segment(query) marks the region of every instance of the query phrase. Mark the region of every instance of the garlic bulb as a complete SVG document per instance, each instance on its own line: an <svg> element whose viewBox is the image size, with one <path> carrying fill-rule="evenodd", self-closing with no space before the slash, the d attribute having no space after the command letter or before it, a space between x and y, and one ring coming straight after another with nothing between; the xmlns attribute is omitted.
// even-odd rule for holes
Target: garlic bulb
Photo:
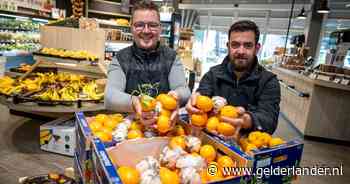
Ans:
<svg viewBox="0 0 350 184"><path fill-rule="evenodd" d="M199 152L201 145L201 141L198 137L190 136L186 136L185 138L185 142L187 149L188 147L189 152Z"/></svg>
<svg viewBox="0 0 350 184"><path fill-rule="evenodd" d="M128 130L120 129L115 129L117 130L113 131L112 136L113 136L113 140L118 141L116 142L120 142L126 139L128 132Z"/></svg>
<svg viewBox="0 0 350 184"><path fill-rule="evenodd" d="M196 156L188 154L188 155L180 157L177 161L176 163L176 167L179 168L183 169L184 168L193 168L197 170L201 170L205 168L206 164L204 159L200 156Z"/></svg>
<svg viewBox="0 0 350 184"><path fill-rule="evenodd" d="M187 168L183 168L180 173L181 183L188 184L201 184L202 182L201 183L201 178L199 174L196 170L197 169L189 167Z"/></svg>
<svg viewBox="0 0 350 184"><path fill-rule="evenodd" d="M223 106L227 105L227 100L224 98L219 96L215 96L213 97L212 98L212 102L213 100L214 107L213 109L214 113L218 113Z"/></svg>
<svg viewBox="0 0 350 184"><path fill-rule="evenodd" d="M160 170L154 170L150 169L148 170L147 170L141 173L141 179L140 184L162 184L160 178L159 173L158 171Z"/></svg>
<svg viewBox="0 0 350 184"><path fill-rule="evenodd" d="M187 153L181 149L182 148L177 147L174 149L170 149L167 145L162 151L160 155L160 161L162 165L164 165L169 168L174 168L176 166L176 162L178 158L179 158L183 155Z"/></svg>
<svg viewBox="0 0 350 184"><path fill-rule="evenodd" d="M136 169L141 173L145 172L147 170L155 170L155 171L159 170L160 165L159 164L158 160L157 160L153 157L151 156L149 156L147 157L141 161L136 165Z"/></svg>

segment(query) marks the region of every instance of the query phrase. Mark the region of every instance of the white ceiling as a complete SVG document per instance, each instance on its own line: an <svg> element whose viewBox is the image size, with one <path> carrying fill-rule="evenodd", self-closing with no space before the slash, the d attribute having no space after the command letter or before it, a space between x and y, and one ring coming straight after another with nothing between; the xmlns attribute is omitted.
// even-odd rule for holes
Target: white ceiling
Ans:
<svg viewBox="0 0 350 184"><path fill-rule="evenodd" d="M269 33L281 34L285 34L288 26L288 19L290 15L292 0L183 0L179 5L179 9L193 9L198 12L197 27L204 29L213 29L226 32L231 24L236 21L246 19L255 21L262 31L266 25L266 20L269 19L268 30ZM331 12L328 16L327 27L350 27L350 8L346 8L346 4L350 4L350 0L329 0L329 5ZM294 8L293 17L296 17L302 7L305 7L306 11L310 10L313 0L295 0L295 6ZM303 33L306 20L299 20L294 18L291 23L291 32L298 33Z"/></svg>

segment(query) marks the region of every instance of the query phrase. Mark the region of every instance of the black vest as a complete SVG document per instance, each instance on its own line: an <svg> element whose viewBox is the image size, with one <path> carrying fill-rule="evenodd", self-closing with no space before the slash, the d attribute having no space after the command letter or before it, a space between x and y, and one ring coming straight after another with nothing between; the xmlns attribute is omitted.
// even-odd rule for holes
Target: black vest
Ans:
<svg viewBox="0 0 350 184"><path fill-rule="evenodd" d="M141 88L143 92L149 95L154 97L160 93L166 93L170 91L170 87L169 85L168 78L172 65L176 58L176 52L169 48L164 46L158 45L157 49L153 51L146 51L137 47L134 43L132 46L126 48L119 51L116 56L118 61L121 65L122 69L126 76L126 87L125 92L133 95L137 95L140 93L135 93L136 89L138 92ZM154 87L149 87L149 83Z"/></svg>

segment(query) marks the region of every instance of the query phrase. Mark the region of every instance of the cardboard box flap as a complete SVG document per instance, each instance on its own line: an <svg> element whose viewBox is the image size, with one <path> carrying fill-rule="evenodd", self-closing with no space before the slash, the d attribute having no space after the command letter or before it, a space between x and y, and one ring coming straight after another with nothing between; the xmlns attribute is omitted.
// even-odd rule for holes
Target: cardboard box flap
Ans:
<svg viewBox="0 0 350 184"><path fill-rule="evenodd" d="M143 138L131 140L127 140L120 143L115 146L108 149L107 150L108 154L113 161L113 163L119 166L123 166L136 167L137 164L148 156L152 156L158 160L160 154L164 147L168 145L169 139L168 137L155 137L153 138Z"/></svg>

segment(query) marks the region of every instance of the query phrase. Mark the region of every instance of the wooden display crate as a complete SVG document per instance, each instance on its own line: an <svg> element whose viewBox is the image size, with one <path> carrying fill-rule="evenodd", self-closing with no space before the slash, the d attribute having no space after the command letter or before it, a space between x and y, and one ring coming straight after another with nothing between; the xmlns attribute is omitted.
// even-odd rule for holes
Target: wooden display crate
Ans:
<svg viewBox="0 0 350 184"><path fill-rule="evenodd" d="M61 48L69 50L85 50L97 56L99 60L104 60L105 44L105 31L102 29L92 30L88 30L73 28L66 27L48 26L41 26L40 29L40 37L41 35L40 42L42 47L53 48Z"/></svg>

